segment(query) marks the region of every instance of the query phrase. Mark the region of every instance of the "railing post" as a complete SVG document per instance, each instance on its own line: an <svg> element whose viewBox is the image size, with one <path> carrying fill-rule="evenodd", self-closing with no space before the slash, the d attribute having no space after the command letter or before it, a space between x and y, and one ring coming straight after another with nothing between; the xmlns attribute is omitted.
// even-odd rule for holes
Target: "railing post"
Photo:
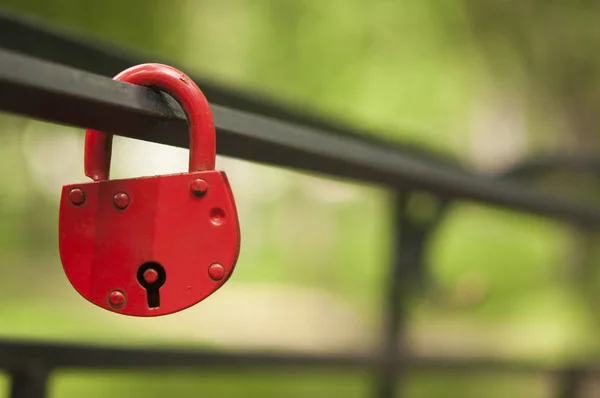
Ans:
<svg viewBox="0 0 600 398"><path fill-rule="evenodd" d="M557 398L576 398L580 396L580 392L582 383L584 381L585 373L582 369L569 369L562 372L558 374L559 380L559 384L557 394Z"/></svg>
<svg viewBox="0 0 600 398"><path fill-rule="evenodd" d="M10 372L11 381L10 388L10 398L45 398L47 394L47 386L49 373L49 370L38 366L30 366L19 369L15 369Z"/></svg>
<svg viewBox="0 0 600 398"><path fill-rule="evenodd" d="M398 193L394 201L392 235L392 260L391 267L384 291L383 333L380 356L381 360L376 381L376 397L381 398L398 398L399 394L397 390L398 381L403 372L405 352L402 337L407 316L407 309L406 302L410 294L415 292L421 283L424 270L423 257L424 247L430 232L435 226L439 217L441 206L427 209L425 214L410 206L415 200L419 200L419 194L409 192L405 194ZM430 203L432 197L427 197Z"/></svg>

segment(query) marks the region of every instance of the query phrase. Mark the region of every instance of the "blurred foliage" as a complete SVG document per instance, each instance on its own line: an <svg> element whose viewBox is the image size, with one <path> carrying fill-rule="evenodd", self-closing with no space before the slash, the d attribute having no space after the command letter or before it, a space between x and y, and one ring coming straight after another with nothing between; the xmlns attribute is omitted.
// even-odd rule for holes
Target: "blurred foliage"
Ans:
<svg viewBox="0 0 600 398"><path fill-rule="evenodd" d="M525 150L508 145L508 152L519 159L541 151L596 151L598 109L597 5L588 1L565 2L477 0L454 1L266 0L252 3L239 0L118 0L0 0L0 5L41 19L68 30L172 60L222 82L272 96L302 110L314 112L377 132L381 137L446 153L478 166L475 155L482 151L484 158L502 157L495 151L506 134L523 135ZM433 286L411 303L407 339L414 350L435 354L438 346L458 355L487 354L554 363L597 358L600 348L596 335L600 319L594 307L599 284L595 235L541 218L468 204L454 205L429 242L427 257ZM243 253L233 281L310 287L344 299L368 326L377 341L382 292L392 248L388 193L362 186L348 186L356 195L348 201L330 202L308 194L317 182L282 170L291 188L275 199L247 207L259 215L241 226L255 228L259 218L262 243ZM0 195L0 248L7 277L0 283L0 334L5 336L102 342L115 344L214 345L208 341L167 338L141 322L130 329L86 306L70 305L75 295L61 273L56 254L57 199L40 188L28 162L35 145L23 139L23 130L50 128L15 116L1 115L0 153L5 165L0 171L3 189ZM371 389L369 377L343 374L233 375L212 373L166 375L112 374L61 374L53 384L54 397L109 396L127 391L127 396L187 395L190 390L209 396L365 396ZM549 383L532 378L411 373L404 386L413 397L444 396L545 396ZM575 189L591 198L598 193L568 175L561 184L545 180L545 185L559 192ZM482 136L492 150L472 145Z"/></svg>
<svg viewBox="0 0 600 398"><path fill-rule="evenodd" d="M518 77L523 89L535 108L544 118L550 115L549 109L553 109L561 115L563 127L560 143L574 150L595 152L598 148L597 133L599 120L598 115L600 80L598 76L599 59L595 51L600 43L600 33L596 27L596 22L600 12L600 4L592 1L580 0L565 2L549 2L538 0L523 2L464 0L472 37L476 38L479 50L485 54L494 73L506 78ZM550 124L561 119L551 118Z"/></svg>

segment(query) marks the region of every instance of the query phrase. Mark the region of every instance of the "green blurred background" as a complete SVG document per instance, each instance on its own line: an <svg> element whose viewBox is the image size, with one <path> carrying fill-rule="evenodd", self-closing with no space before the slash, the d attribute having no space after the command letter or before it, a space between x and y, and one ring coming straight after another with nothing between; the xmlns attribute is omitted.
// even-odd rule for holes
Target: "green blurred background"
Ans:
<svg viewBox="0 0 600 398"><path fill-rule="evenodd" d="M185 65L189 74L200 73L219 82L283 100L296 108L382 133L380 138L426 148L456 158L465 166L484 173L498 173L538 153L594 154L598 147L600 65L598 59L600 3L586 1L408 0L387 1L343 0L129 0L0 0L0 5L73 32ZM236 272L226 287L189 311L157 319L129 319L91 306L74 292L63 274L57 251L58 199L61 185L83 180L83 131L1 114L0 154L4 165L0 170L0 249L4 277L0 279L0 332L1 336L142 346L190 346L308 352L360 352L376 349L381 332L382 301L391 253L391 193L375 188L219 157L216 164L230 175L242 223L243 245ZM425 290L412 299L404 338L413 355L500 357L555 365L594 360L600 352L597 334L600 318L595 307L599 282L593 234L547 219L465 203L454 205L428 245L427 262L435 288ZM186 373L62 372L52 380L52 397L167 397L172 396L249 397L367 397L374 385L369 373L265 373L258 371L240 374L223 372ZM407 397L543 397L555 390L555 380L547 377L409 372L399 390ZM116 137L113 169L115 178L174 172L186 169L187 151ZM592 197L595 187L570 175L545 181L549 189Z"/></svg>

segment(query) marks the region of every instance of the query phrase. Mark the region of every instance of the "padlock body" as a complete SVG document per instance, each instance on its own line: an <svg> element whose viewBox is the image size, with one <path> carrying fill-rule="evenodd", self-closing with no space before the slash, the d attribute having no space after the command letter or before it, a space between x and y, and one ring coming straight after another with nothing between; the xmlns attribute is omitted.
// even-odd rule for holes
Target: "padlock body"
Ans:
<svg viewBox="0 0 600 398"><path fill-rule="evenodd" d="M239 254L240 232L235 202L225 172L207 171L160 176L104 181L63 186L60 206L59 229L59 249L64 270L73 287L87 300L104 309L131 316L156 316L170 314L197 304L219 288L231 275ZM159 264L166 271L166 278L159 290L160 306L151 308L148 303L148 292L140 283L137 273L142 265L150 262ZM115 291L123 292L124 304L119 309L109 303L109 295ZM195 194L189 185L198 179L205 180L208 189L201 195ZM78 187L84 194L84 203L74 204L69 193ZM115 194L126 193L130 202L122 209L115 204ZM220 264L225 271L216 279L208 273L212 264ZM121 197L120 206L127 202Z"/></svg>

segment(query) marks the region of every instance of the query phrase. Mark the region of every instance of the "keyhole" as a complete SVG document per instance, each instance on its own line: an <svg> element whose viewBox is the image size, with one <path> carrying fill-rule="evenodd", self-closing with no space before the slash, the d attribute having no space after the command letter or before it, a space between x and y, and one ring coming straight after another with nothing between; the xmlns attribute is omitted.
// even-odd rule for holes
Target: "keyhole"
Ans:
<svg viewBox="0 0 600 398"><path fill-rule="evenodd" d="M146 289L147 295L147 303L149 308L158 308L160 305L160 299L159 290L164 284L166 280L166 273L163 267L159 264L155 262L148 262L141 265L138 270L137 275L138 281L143 288Z"/></svg>

